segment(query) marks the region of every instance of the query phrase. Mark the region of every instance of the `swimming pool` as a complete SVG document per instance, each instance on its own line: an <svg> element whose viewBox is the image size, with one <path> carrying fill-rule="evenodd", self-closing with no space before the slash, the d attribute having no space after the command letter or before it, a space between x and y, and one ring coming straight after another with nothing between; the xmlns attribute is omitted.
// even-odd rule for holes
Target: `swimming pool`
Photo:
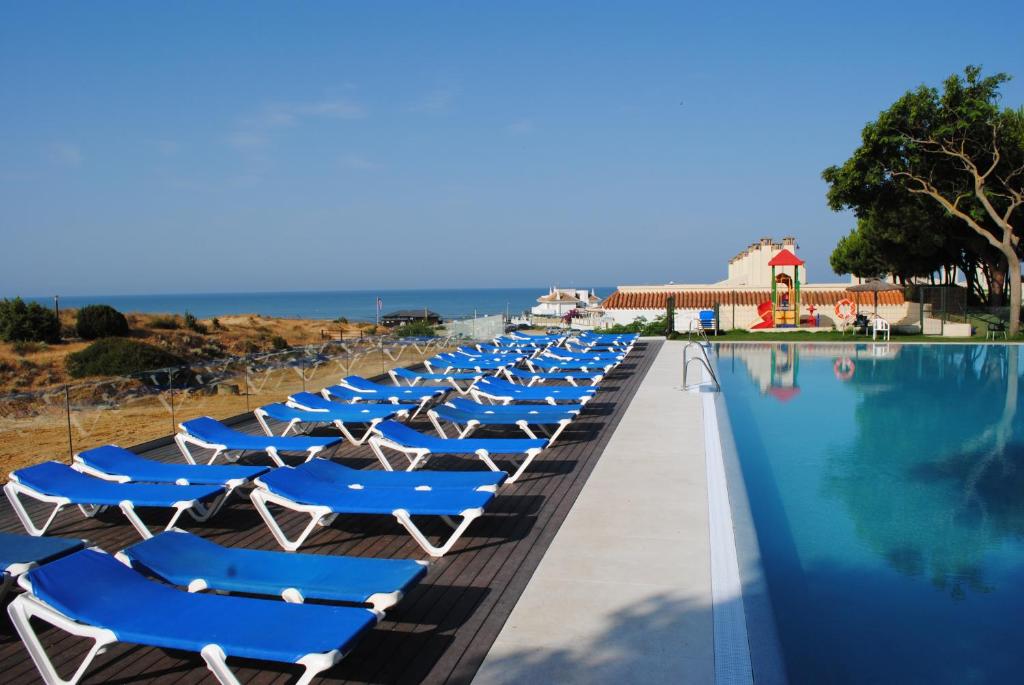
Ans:
<svg viewBox="0 0 1024 685"><path fill-rule="evenodd" d="M758 553L785 672L791 683L1017 683L1024 679L1024 418L1020 411L1022 347L999 345L941 345L737 344L716 345L722 396L735 443L734 457L747 499L733 507L748 505L759 549L738 549L741 562ZM731 499L744 490L730 483ZM758 621L747 604L748 624Z"/></svg>

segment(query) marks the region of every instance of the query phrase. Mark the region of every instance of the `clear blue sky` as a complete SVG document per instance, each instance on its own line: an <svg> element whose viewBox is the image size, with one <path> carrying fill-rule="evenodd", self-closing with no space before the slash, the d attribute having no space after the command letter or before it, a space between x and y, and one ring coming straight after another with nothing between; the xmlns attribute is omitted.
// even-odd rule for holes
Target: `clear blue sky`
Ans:
<svg viewBox="0 0 1024 685"><path fill-rule="evenodd" d="M813 282L832 278L826 256L853 219L827 210L820 171L853 151L862 125L911 86L940 81L969 62L1018 77L1004 90L1006 104L1024 104L1024 3L817 2L800 3L457 3L5 3L0 42L0 295L480 286L713 281L724 277L727 259L759 236L797 235Z"/></svg>

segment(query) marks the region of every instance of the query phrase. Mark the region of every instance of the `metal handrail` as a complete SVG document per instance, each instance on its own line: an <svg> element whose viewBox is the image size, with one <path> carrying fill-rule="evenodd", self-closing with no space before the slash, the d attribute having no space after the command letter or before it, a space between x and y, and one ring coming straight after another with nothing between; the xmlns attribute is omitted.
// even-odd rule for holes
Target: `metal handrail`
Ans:
<svg viewBox="0 0 1024 685"><path fill-rule="evenodd" d="M694 384L689 384L687 380L689 367L692 362L697 361L706 369L714 384L716 391L720 391L721 387L716 375L712 367L705 345L695 341L689 341L684 348L684 390L689 390L700 386L704 380ZM689 353L691 347L697 347L702 355L698 356L688 357Z"/></svg>
<svg viewBox="0 0 1024 685"><path fill-rule="evenodd" d="M703 340L704 343L710 344L703 327L698 319L689 319L687 329L687 342L693 342L693 335L696 333L698 341Z"/></svg>

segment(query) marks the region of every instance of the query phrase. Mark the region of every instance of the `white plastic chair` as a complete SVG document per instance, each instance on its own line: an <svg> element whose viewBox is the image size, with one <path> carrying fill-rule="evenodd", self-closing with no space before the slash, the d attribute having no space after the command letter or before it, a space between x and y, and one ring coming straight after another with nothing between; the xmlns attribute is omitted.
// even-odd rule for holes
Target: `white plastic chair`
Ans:
<svg viewBox="0 0 1024 685"><path fill-rule="evenodd" d="M884 339L889 342L890 338L891 326L888 321L880 317L875 317L873 321L872 330L872 340L877 339L879 332L884 333Z"/></svg>

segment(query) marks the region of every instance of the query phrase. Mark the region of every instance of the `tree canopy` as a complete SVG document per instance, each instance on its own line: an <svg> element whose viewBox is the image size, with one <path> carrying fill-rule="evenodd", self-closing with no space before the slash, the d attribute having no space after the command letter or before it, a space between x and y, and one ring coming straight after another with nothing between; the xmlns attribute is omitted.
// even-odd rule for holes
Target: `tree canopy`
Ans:
<svg viewBox="0 0 1024 685"><path fill-rule="evenodd" d="M962 75L951 75L941 90L923 85L903 95L863 129L861 144L844 164L827 168L822 174L829 186L828 203L835 210L852 209L859 222L854 232L840 240L832 259L833 267L842 274L871 275L880 270L904 279L944 270L951 275L955 266L966 274L976 294L1001 298L1006 281L1015 284L1009 291L1011 330L1018 330L1020 303L1020 230L1024 220L1024 110L1002 108L998 88L1010 78L1003 73L983 77L980 67L968 66ZM986 276L987 292L972 280L979 267Z"/></svg>

